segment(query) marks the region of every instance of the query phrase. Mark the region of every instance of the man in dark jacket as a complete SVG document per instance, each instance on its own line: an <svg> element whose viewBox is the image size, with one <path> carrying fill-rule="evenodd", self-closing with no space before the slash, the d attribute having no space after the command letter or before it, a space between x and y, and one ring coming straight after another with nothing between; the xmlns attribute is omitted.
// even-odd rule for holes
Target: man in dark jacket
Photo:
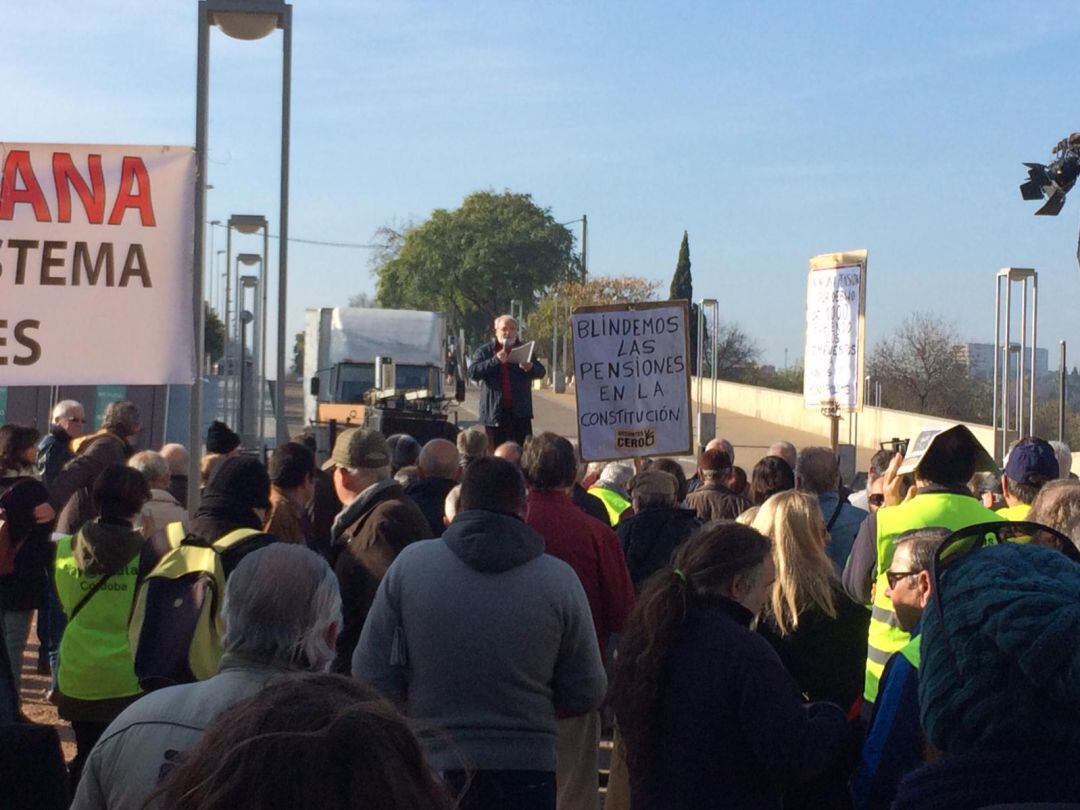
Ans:
<svg viewBox="0 0 1080 810"><path fill-rule="evenodd" d="M703 524L694 512L677 506L678 482L674 476L658 469L649 469L638 474L631 482L631 495L635 514L622 519L618 524L617 531L625 553L630 575L635 591L639 591L646 579L659 569L669 565L675 549Z"/></svg>
<svg viewBox="0 0 1080 810"><path fill-rule="evenodd" d="M486 429L490 447L494 448L508 440L524 445L526 437L531 435L531 422L533 415L530 380L543 378L547 371L538 360L516 364L510 363L510 351L522 343L518 337L516 320L508 315L502 315L494 321L495 340L477 350L469 367L469 377L482 385L479 416Z"/></svg>
<svg viewBox="0 0 1080 810"><path fill-rule="evenodd" d="M50 489L50 504L59 515L56 529L59 533L74 535L85 521L93 517L93 509L90 499L90 491L94 482L104 469L112 464L124 464L134 451L131 443L141 430L138 408L131 401L111 402L105 409L101 431L83 439L76 449L76 454L55 479Z"/></svg>
<svg viewBox="0 0 1080 810"><path fill-rule="evenodd" d="M336 672L349 673L353 653L380 581L399 552L408 544L434 535L423 513L390 475L391 455L385 437L377 431L364 428L354 428L339 434L330 458L323 468L333 470L333 481L339 498L345 506L336 518L331 531L332 553L336 555L334 569L341 586L343 626L337 641L337 655L333 667Z"/></svg>
<svg viewBox="0 0 1080 810"><path fill-rule="evenodd" d="M445 526L444 520L445 514L444 508L446 497L456 484L459 471L459 455L455 444L445 439L432 439L425 444L420 453L418 463L421 479L408 487L405 492L416 504L424 514L435 536L441 536Z"/></svg>
<svg viewBox="0 0 1080 810"><path fill-rule="evenodd" d="M73 458L74 454L70 447L70 442L80 437L85 433L86 425L85 413L82 405L74 400L64 400L55 405L52 412L52 422L48 434L39 441L37 452L37 468L45 485L50 486L68 461Z"/></svg>
<svg viewBox="0 0 1080 810"><path fill-rule="evenodd" d="M725 452L718 449L711 449L702 454L698 463L698 474L702 482L700 487L687 496L687 507L693 510L701 520L706 522L721 519L734 520L741 512L750 507L750 501L744 497L733 492L722 484L722 479L731 468L730 458Z"/></svg>

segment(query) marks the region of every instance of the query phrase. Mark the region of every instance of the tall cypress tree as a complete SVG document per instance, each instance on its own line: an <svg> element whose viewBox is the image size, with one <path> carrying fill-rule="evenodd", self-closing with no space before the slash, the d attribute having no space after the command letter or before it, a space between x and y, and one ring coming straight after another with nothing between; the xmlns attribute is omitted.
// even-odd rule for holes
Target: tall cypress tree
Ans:
<svg viewBox="0 0 1080 810"><path fill-rule="evenodd" d="M684 230L675 271L669 290L669 300L675 300L684 299L690 302L689 313L689 325L691 364L691 370L692 374L697 374L697 348L698 306L693 299L693 285L691 271L691 263L689 254L688 233Z"/></svg>

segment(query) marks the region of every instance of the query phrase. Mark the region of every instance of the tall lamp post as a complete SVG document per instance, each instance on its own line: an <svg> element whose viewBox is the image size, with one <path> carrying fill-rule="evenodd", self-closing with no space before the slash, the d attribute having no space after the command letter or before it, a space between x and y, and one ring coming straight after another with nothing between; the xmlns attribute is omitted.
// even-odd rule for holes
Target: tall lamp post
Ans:
<svg viewBox="0 0 1080 810"><path fill-rule="evenodd" d="M237 302L235 314L235 325L236 345L240 345L240 341L242 337L244 308L243 291L246 278L256 278L252 276L240 276L240 269L241 265L248 267L263 263L259 254L247 253L239 253L235 258L235 274L237 294ZM258 366L258 322L256 321L253 331L251 350L253 361L252 367L254 371ZM237 372L236 383L238 387L244 378L246 359L241 349L241 355L236 366ZM236 408L235 424L239 425L245 417L238 401L233 403ZM258 314L258 306L253 304L253 308Z"/></svg>
<svg viewBox="0 0 1080 810"><path fill-rule="evenodd" d="M254 320L252 343L256 344L258 333L259 290L258 292L259 279L256 275L244 275L239 278L238 291L238 317L240 360L239 367L239 400L237 430L242 439L248 438L251 426L248 419L250 388L248 381L246 358L247 339L247 324ZM255 311L255 315L245 308L245 290L250 288L254 290L252 307ZM252 352L253 360L251 377L256 377L257 361L257 353L253 345ZM254 254L240 254L238 261L242 256Z"/></svg>
<svg viewBox="0 0 1080 810"><path fill-rule="evenodd" d="M266 371L265 348L266 344L266 318L267 286L265 282L269 238L267 218L263 215L235 214L229 217L229 227L242 234L251 235L262 232L263 240L262 253L260 261L261 307L256 307L257 319L254 326L253 342L258 348L256 361L259 372L260 388L259 401L261 405L265 385ZM264 437L264 422L262 416L260 416L258 433L262 444Z"/></svg>
<svg viewBox="0 0 1080 810"><path fill-rule="evenodd" d="M195 263L192 284L194 347L197 372L201 367L204 350L203 282L204 264L208 114L210 26L215 26L230 37L243 40L261 39L281 27L283 34L282 124L281 135L281 228L279 298L279 368L283 368L287 240L288 174L292 6L280 0L199 0L197 16L196 170L193 253ZM199 471L202 437L202 376L196 372L191 389L189 424L189 448L188 507L193 513L199 502ZM283 394L284 376L279 373L279 395ZM279 419L279 438L284 427Z"/></svg>

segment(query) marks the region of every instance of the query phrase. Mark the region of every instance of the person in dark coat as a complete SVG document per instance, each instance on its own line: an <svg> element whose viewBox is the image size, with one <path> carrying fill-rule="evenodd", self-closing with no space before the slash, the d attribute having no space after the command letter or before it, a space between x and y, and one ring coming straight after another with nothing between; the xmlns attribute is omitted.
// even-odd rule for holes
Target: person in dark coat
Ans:
<svg viewBox="0 0 1080 810"><path fill-rule="evenodd" d="M482 386L479 417L486 430L490 447L494 448L508 440L524 445L526 437L532 435L531 421L533 416L531 389L531 381L545 377L546 370L539 360L517 364L509 363L510 350L521 344L516 320L507 314L495 319L494 326L495 339L481 347L474 356L469 367L469 377Z"/></svg>
<svg viewBox="0 0 1080 810"><path fill-rule="evenodd" d="M418 465L421 479L406 488L405 492L413 500L423 513L435 536L441 536L445 527L445 500L450 491L457 483L457 478L460 471L458 451L454 443L444 439L432 439L425 444L420 452Z"/></svg>
<svg viewBox="0 0 1080 810"><path fill-rule="evenodd" d="M919 700L922 725L929 740L943 755L902 780L893 807L898 809L979 808L990 805L1080 803L1080 644L1080 564L1056 549L1007 542L960 553L960 548L943 549L934 573L934 593L922 616Z"/></svg>
<svg viewBox="0 0 1080 810"><path fill-rule="evenodd" d="M752 505L748 499L731 491L721 482L731 468L731 460L723 450L713 449L703 453L698 462L698 471L702 484L687 496L687 507L695 511L698 517L703 521L724 520L732 520Z"/></svg>
<svg viewBox="0 0 1080 810"><path fill-rule="evenodd" d="M332 552L335 556L334 568L342 590L343 625L337 640L337 656L333 665L333 671L344 673L350 672L352 656L380 582L399 552L410 543L435 536L424 515L390 474L391 455L385 437L377 431L365 428L353 428L338 435L331 457L322 467L333 470L333 480L339 498L346 505L335 520L331 534Z"/></svg>
<svg viewBox="0 0 1080 810"><path fill-rule="evenodd" d="M56 528L58 533L74 535L83 524L94 516L90 496L93 483L105 468L113 464L123 465L134 452L131 442L136 438L141 430L140 416L137 407L130 401L108 403L104 414L100 431L81 440L77 445L75 458L68 462L50 487L50 504L59 515Z"/></svg>
<svg viewBox="0 0 1080 810"><path fill-rule="evenodd" d="M85 434L86 425L85 413L82 405L74 400L64 400L55 405L52 412L52 422L47 435L38 443L36 460L38 471L45 486L50 486L68 461L75 457L69 443Z"/></svg>
<svg viewBox="0 0 1080 810"><path fill-rule="evenodd" d="M669 565L673 552L703 525L693 511L677 506L678 482L674 476L657 468L652 468L637 474L631 482L630 489L635 514L620 520L617 531L624 550L635 592L639 592L645 581L656 571Z"/></svg>
<svg viewBox="0 0 1080 810"><path fill-rule="evenodd" d="M624 631L616 664L611 699L625 749L630 778L632 810L660 810L707 807L782 808L784 793L855 756L854 736L840 707L827 703L804 703L797 686L770 645L749 627L768 599L775 571L768 539L749 527L726 522L710 525L677 550L673 568L652 578L646 585Z"/></svg>
<svg viewBox="0 0 1080 810"><path fill-rule="evenodd" d="M810 493L788 490L773 495L760 508L751 526L772 539L777 572L776 581L759 630L775 649L804 694L811 700L828 700L849 711L862 695L864 679L865 643L871 613L846 596L825 551L828 535L815 497Z"/></svg>
<svg viewBox="0 0 1080 810"><path fill-rule="evenodd" d="M34 512L40 505L47 503L48 494L44 485L33 476L17 474L20 470L0 469L0 508L4 511L12 547L19 549L11 561L12 571L0 577L0 621L12 685L17 698L21 684L22 659L33 612L43 607L45 589L50 586L47 573L53 554L48 520L41 522ZM27 451L32 455L35 449L37 430L6 425L1 430L7 433L12 429L24 434ZM6 444L7 435L0 435L0 445ZM30 473L34 466L28 465L21 470Z"/></svg>

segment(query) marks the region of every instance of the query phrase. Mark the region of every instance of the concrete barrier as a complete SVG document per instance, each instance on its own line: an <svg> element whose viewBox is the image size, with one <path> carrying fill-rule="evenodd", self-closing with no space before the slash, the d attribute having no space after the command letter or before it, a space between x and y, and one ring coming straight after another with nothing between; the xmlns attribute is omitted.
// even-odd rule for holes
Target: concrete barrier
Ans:
<svg viewBox="0 0 1080 810"><path fill-rule="evenodd" d="M725 381L716 381L716 408L821 436L827 444L830 429L829 420L816 409L806 408L801 394ZM842 414L840 432L841 442L845 442L850 434L858 447L877 450L880 442L895 438L913 439L920 431L932 427L953 425L953 421L931 416L882 408L867 407L859 414ZM994 444L992 426L970 423L965 423L986 449L992 453ZM701 388L701 397L706 409L710 408L713 396L711 379L704 379ZM698 379L694 377L691 384L691 398L696 404L698 395ZM853 429L857 415L857 431Z"/></svg>

